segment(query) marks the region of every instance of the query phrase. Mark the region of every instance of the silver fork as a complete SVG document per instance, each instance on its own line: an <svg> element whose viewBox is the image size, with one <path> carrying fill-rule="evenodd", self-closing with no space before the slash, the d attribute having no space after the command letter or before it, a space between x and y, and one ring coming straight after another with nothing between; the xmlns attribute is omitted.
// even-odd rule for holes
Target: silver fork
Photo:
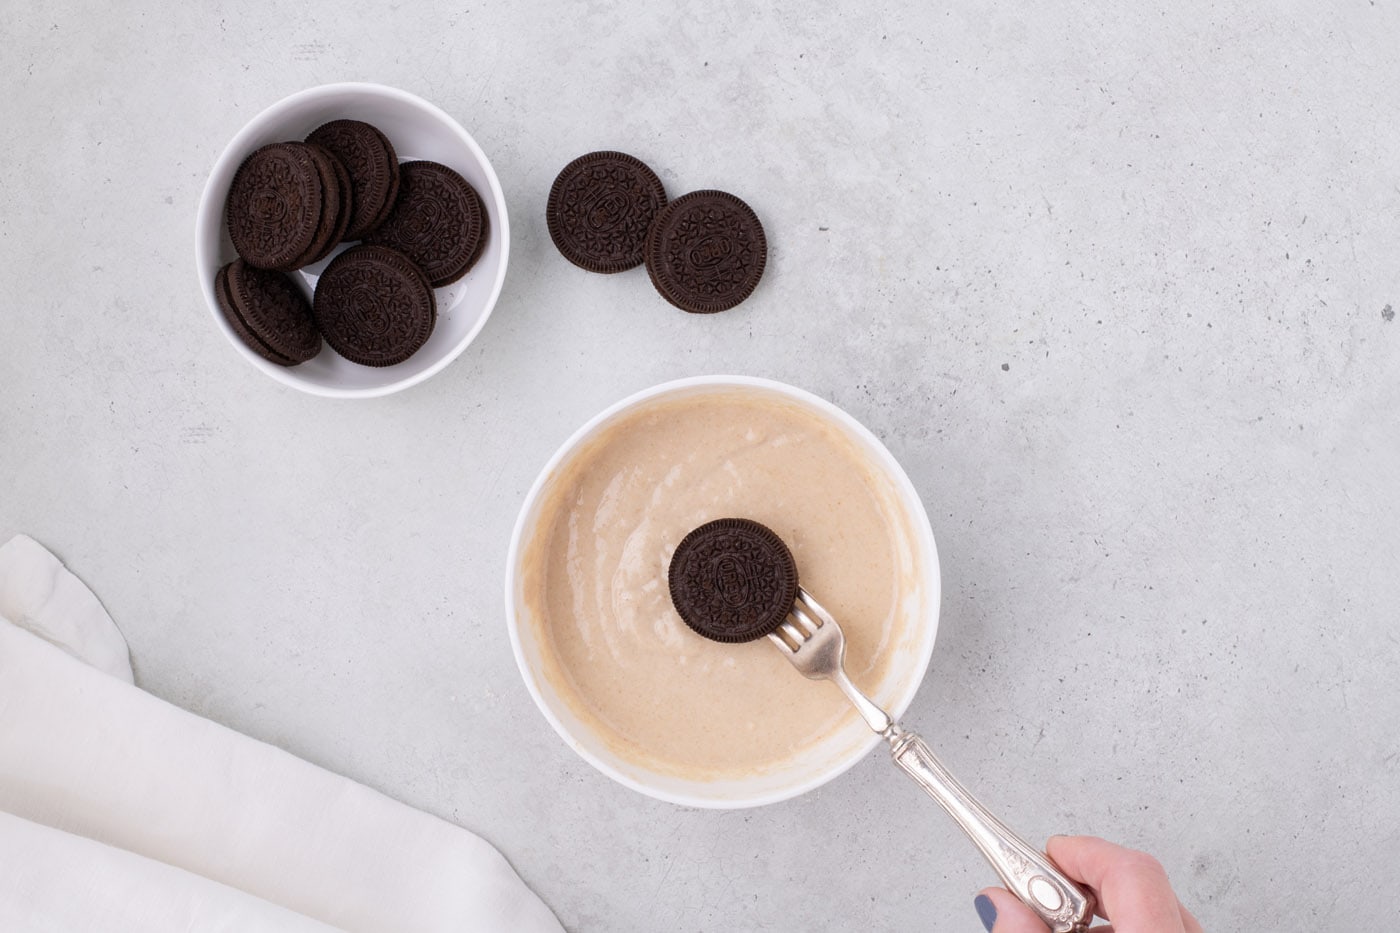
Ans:
<svg viewBox="0 0 1400 933"><path fill-rule="evenodd" d="M1040 917L1054 933L1083 933L1093 918L1094 898L1062 874L1047 856L1027 843L998 820L954 778L917 734L904 730L882 709L854 686L844 671L845 638L836 620L800 586L797 599L780 629L768 636L800 672L810 679L832 679L861 714L869 727L889 742L892 759L951 815L1002 879L1003 883Z"/></svg>

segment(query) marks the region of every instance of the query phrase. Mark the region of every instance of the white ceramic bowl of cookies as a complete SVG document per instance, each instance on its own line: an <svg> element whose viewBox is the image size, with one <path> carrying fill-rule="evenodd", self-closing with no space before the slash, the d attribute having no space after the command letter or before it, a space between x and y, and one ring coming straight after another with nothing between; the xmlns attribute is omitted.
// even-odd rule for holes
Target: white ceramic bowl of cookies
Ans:
<svg viewBox="0 0 1400 933"><path fill-rule="evenodd" d="M245 125L222 152L211 171L199 204L195 233L195 258L201 289L216 327L245 360L279 382L316 395L347 398L382 396L418 384L444 368L470 344L484 326L500 294L506 272L509 248L509 224L503 191L488 158L469 133L442 109L410 93L373 83L341 83L310 88L276 102ZM224 320L213 287L218 268L237 257L227 231L225 203L234 172L248 155L266 143L302 139L321 124L341 118L366 121L380 129L391 142L401 162L424 159L440 162L458 171L478 192L488 215L487 240L476 263L463 279L435 291L438 314L436 326L427 342L408 360L389 367L367 367L348 361L325 345L317 357L291 368L270 363L246 347ZM311 296L316 276L329 259L292 274Z"/></svg>
<svg viewBox="0 0 1400 933"><path fill-rule="evenodd" d="M837 723L774 765L721 774L657 763L642 749L619 742L579 698L580 662L557 646L551 625L581 626L571 612L552 610L544 593L557 558L547 556L565 502L582 501L585 473L610 477L613 467L596 467L616 437L638 437L639 417L658 423L675 417L676 406L747 403L791 407L848 447L886 513L898 524L897 592L890 617L899 617L893 635L881 645L883 672L876 683L857 682L897 717L909 707L928 666L937 630L940 599L939 560L926 512L910 480L883 444L849 414L815 395L779 382L743 376L709 376L669 382L638 393L605 409L577 430L550 459L526 496L510 542L505 585L508 628L517 663L527 688L546 720L571 749L608 777L649 796L681 805L706 808L744 808L786 800L833 780L870 752L879 740L853 713L848 716L834 684L805 681L766 638L740 646L714 645L694 635L694 644L771 653L778 660L764 670L795 698L817 697L810 690L829 690ZM637 590L660 587L664 604L653 602L636 624L624 627L646 639L653 628L669 648L679 644L676 626L659 618L671 610L664 577L670 555L653 540L642 545L642 575L619 584L621 571L598 583L599 592L610 590L612 603L632 599ZM804 586L821 588L829 581L802 577L821 562L812 557L826 543L791 540ZM598 527L569 514L564 521L574 530L567 539L588 541ZM654 517L673 487L663 480L645 508ZM597 628L585 640L614 653L612 635ZM636 704L664 718L663 699L639 695ZM641 536L626 518L607 518L607 524L621 524L631 547ZM834 504L817 498L801 507L821 511ZM631 472L630 453L608 460ZM619 695L631 695L633 686L618 684ZM610 479L603 480L610 490L619 489Z"/></svg>

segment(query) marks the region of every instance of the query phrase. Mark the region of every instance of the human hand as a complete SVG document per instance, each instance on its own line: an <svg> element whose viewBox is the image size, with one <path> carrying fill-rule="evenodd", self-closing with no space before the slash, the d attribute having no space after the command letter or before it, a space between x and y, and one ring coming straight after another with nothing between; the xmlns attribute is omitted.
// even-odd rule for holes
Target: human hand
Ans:
<svg viewBox="0 0 1400 933"><path fill-rule="evenodd" d="M1151 856L1089 836L1055 836L1048 841L1047 852L1064 874L1088 887L1097 899L1096 915L1112 922L1110 926L1094 927L1093 933L1203 933L1200 924L1178 900L1160 863ZM1046 926L1026 905L1004 888L992 887L981 892L975 901L978 914L989 933L1048 933Z"/></svg>

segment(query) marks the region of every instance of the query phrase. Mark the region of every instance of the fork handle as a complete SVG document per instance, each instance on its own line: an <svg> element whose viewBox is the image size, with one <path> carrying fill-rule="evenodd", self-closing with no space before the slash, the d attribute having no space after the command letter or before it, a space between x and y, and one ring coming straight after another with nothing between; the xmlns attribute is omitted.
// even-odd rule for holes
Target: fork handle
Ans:
<svg viewBox="0 0 1400 933"><path fill-rule="evenodd" d="M951 815L992 866L1007 888L1037 914L1053 933L1082 933L1093 919L1094 899L1058 870L1048 856L1034 848L1009 829L968 792L953 776L918 735L893 726L889 737L892 759Z"/></svg>

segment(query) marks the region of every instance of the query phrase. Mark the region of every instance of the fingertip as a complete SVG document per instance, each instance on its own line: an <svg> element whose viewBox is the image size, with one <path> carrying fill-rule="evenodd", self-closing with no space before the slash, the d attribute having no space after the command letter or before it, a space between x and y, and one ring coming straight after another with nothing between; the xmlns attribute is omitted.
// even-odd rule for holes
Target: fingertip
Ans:
<svg viewBox="0 0 1400 933"><path fill-rule="evenodd" d="M1049 857L1063 869L1065 861L1073 854L1077 837L1061 834L1056 834L1047 839L1045 850Z"/></svg>
<svg viewBox="0 0 1400 933"><path fill-rule="evenodd" d="M1072 872L1081 871L1084 862L1103 858L1107 853L1121 851L1121 847L1095 836L1056 834L1047 839L1046 851L1063 870L1069 868ZM1076 880L1087 881L1082 875L1076 875Z"/></svg>
<svg viewBox="0 0 1400 933"><path fill-rule="evenodd" d="M1004 888L990 887L983 890L974 901L979 916L989 933L1048 933L1047 927L1026 905Z"/></svg>
<svg viewBox="0 0 1400 933"><path fill-rule="evenodd" d="M1105 843L1101 838L1090 835L1068 834L1056 834L1049 837L1047 844L1047 849L1051 846L1078 846Z"/></svg>

